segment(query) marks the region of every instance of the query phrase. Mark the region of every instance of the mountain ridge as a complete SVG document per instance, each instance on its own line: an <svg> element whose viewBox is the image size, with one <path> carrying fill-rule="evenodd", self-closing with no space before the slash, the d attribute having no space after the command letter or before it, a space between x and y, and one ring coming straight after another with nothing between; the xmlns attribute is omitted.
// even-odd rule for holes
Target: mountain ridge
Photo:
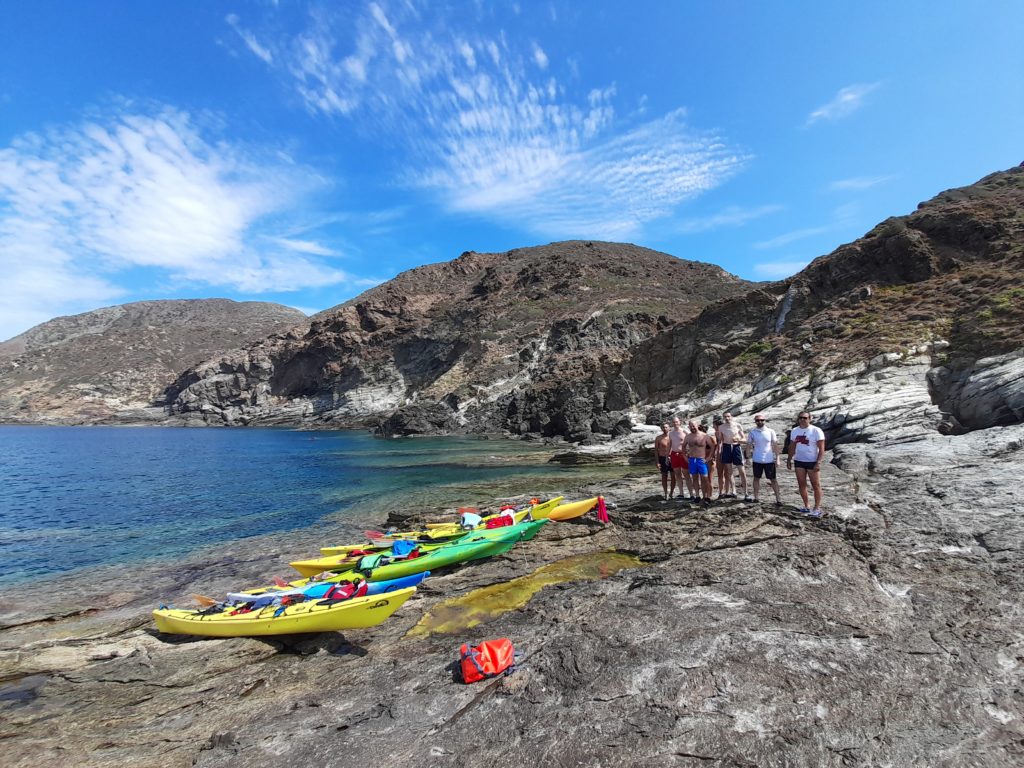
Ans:
<svg viewBox="0 0 1024 768"><path fill-rule="evenodd" d="M237 302L227 299L145 300L52 319L0 345L0 421L20 423L101 423L111 421L152 421L165 415L154 403L160 403L166 388L183 368L235 346L305 321L304 312L270 302Z"/></svg>

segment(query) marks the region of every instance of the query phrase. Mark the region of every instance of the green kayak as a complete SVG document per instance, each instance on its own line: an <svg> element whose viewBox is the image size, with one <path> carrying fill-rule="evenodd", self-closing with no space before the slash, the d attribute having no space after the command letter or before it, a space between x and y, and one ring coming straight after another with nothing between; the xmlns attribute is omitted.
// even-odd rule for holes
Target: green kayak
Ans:
<svg viewBox="0 0 1024 768"><path fill-rule="evenodd" d="M453 541L440 544L421 545L419 549L420 555L413 558L391 559L385 554L381 559L381 564L368 570L360 570L355 566L369 562L366 558L353 558L345 556L324 557L290 563L302 576L309 577L328 571L339 572L338 577L330 577L330 581L361 576L372 582L398 578L459 563L490 557L508 552L517 542L531 540L548 521L544 520L529 521L510 526L473 531Z"/></svg>

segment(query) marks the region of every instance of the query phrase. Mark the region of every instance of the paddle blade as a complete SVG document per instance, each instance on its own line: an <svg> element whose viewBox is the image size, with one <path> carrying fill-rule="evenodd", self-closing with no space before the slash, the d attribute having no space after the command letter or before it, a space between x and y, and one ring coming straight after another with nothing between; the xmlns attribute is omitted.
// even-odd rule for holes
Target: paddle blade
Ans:
<svg viewBox="0 0 1024 768"><path fill-rule="evenodd" d="M218 602L216 599L199 594L192 594L191 597L197 604L203 607L209 607L217 604Z"/></svg>
<svg viewBox="0 0 1024 768"><path fill-rule="evenodd" d="M288 582L282 578L278 576L274 576L273 581L276 586L284 588L289 586Z"/></svg>

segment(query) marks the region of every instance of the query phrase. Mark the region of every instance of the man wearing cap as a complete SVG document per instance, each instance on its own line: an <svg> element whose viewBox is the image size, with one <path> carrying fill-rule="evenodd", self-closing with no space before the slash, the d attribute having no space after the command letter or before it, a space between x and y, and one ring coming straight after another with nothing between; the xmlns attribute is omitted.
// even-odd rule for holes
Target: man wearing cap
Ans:
<svg viewBox="0 0 1024 768"><path fill-rule="evenodd" d="M768 481L774 492L776 499L776 507L782 506L779 484L776 479L779 448L778 439L775 431L765 426L766 420L764 414L756 414L754 418L755 426L747 435L747 443L751 449L754 479L753 483L754 501L759 502L760 479L763 475Z"/></svg>
<svg viewBox="0 0 1024 768"><path fill-rule="evenodd" d="M787 469L793 468L794 461L799 490L804 506L800 511L814 518L822 517L821 505L823 496L820 484L820 465L825 452L825 437L823 431L811 423L810 412L804 411L799 414L797 427L792 428L790 436L791 440L787 460ZM809 478L814 494L814 507L810 510L808 501L807 484Z"/></svg>

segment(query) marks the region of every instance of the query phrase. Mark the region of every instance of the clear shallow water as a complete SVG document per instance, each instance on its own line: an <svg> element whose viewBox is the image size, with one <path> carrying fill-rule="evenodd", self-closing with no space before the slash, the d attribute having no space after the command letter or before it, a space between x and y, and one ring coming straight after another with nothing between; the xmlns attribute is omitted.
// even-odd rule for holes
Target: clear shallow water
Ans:
<svg viewBox="0 0 1024 768"><path fill-rule="evenodd" d="M505 495L544 493L545 489L565 487L584 475L580 471L546 464L551 451L519 442L462 438L419 438L411 440L381 440L360 432L303 432L280 429L210 429L0 426L0 585L7 586L30 579L68 573L91 566L124 564L154 557L168 558L227 541L310 526L330 516L380 518L389 509L428 505L432 508L485 503Z"/></svg>

